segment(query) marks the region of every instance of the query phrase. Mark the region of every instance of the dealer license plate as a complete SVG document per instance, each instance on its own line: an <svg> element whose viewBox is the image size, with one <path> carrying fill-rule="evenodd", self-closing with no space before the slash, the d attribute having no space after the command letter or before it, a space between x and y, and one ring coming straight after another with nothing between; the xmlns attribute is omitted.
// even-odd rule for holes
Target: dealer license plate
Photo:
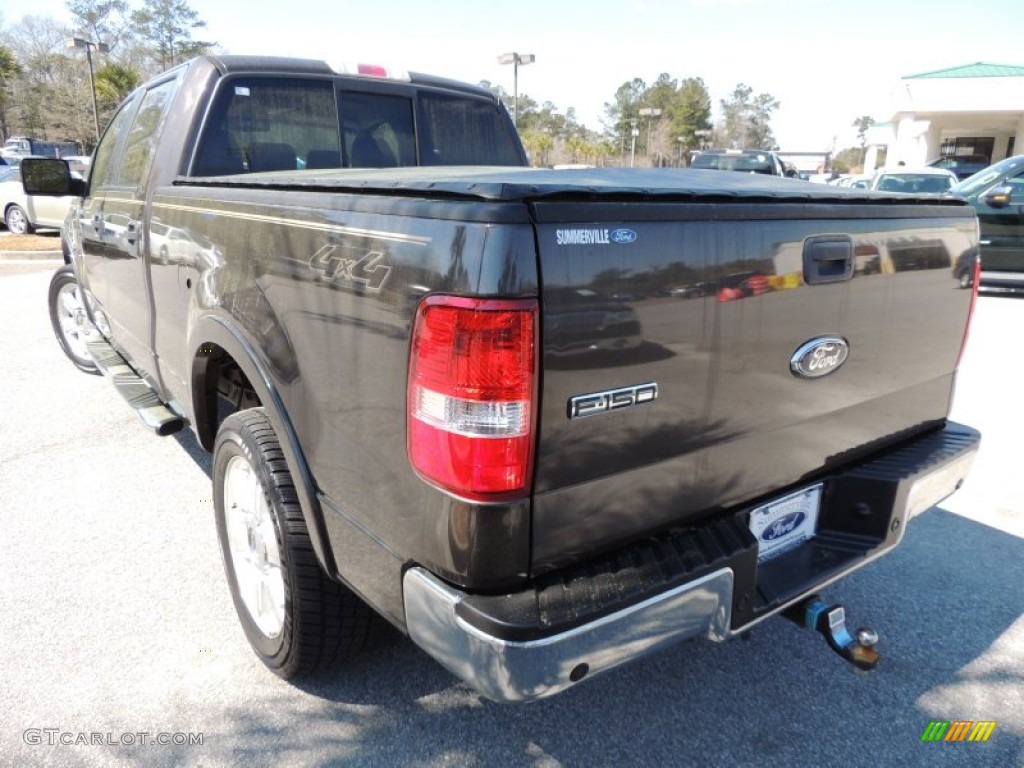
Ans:
<svg viewBox="0 0 1024 768"><path fill-rule="evenodd" d="M750 513L749 526L759 545L758 562L764 562L800 545L815 533L823 484L815 485L756 508Z"/></svg>

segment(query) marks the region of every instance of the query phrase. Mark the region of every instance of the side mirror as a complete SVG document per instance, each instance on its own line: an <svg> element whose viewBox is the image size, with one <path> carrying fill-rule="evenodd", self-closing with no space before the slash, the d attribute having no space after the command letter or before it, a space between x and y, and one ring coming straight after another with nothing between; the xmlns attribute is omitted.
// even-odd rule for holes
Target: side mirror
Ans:
<svg viewBox="0 0 1024 768"><path fill-rule="evenodd" d="M1013 188L1009 186L999 186L992 189L980 198L981 202L993 208L1006 208L1011 202Z"/></svg>
<svg viewBox="0 0 1024 768"><path fill-rule="evenodd" d="M86 187L85 182L72 177L68 163L62 159L39 158L26 158L21 162L20 169L23 187L26 194L42 196L63 196L67 195L84 196Z"/></svg>

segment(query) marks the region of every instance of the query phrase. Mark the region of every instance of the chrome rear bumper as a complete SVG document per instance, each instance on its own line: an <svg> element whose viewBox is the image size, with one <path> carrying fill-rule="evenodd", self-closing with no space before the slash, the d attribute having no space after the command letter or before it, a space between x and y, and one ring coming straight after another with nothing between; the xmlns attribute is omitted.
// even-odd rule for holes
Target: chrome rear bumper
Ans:
<svg viewBox="0 0 1024 768"><path fill-rule="evenodd" d="M733 580L732 570L724 569L572 630L527 642L507 641L485 634L456 615L463 595L422 568L414 566L404 576L405 605L410 638L452 673L492 700L506 702L528 702L558 693L593 673L601 672L686 639L701 637L723 641L729 634Z"/></svg>
<svg viewBox="0 0 1024 768"><path fill-rule="evenodd" d="M420 566L408 569L403 578L406 625L411 638L432 657L487 698L503 702L526 702L550 696L597 674L684 640L698 638L721 641L744 633L757 624L891 551L902 539L909 520L943 500L960 487L978 450L981 436L973 429L950 423L945 428L887 452L824 481L832 484L839 511L822 511L816 534L791 553L763 562L758 561L756 540L749 531L746 511L737 509L728 522L712 522L699 530L708 534L714 526L719 533L708 539L736 541L735 549L725 548L688 579L681 572L670 587L652 584L646 598L586 619L594 594L619 590L602 590L595 565L552 587L558 595L574 589L577 582L595 577L593 588L584 590L587 598L560 615L580 618L559 628L551 623L557 616L529 610L541 605L536 590L502 596L482 607L479 597L459 591ZM791 569L785 558L793 556L792 569L801 569L802 549L825 550L838 538L838 549L822 560L836 565L806 572L770 601L753 610L746 596L757 593L765 597ZM875 506L866 523L855 510L858 498L868 499ZM515 635L510 628L530 612L531 634ZM865 545L837 560L850 547L851 535L843 532L849 527ZM632 567L613 565L603 575L622 579ZM671 559L678 561L681 550L665 545ZM644 557L657 559L656 549L649 549Z"/></svg>
<svg viewBox="0 0 1024 768"><path fill-rule="evenodd" d="M1024 293L1024 272L1018 272L987 270L980 271L979 286L980 292L1003 293Z"/></svg>

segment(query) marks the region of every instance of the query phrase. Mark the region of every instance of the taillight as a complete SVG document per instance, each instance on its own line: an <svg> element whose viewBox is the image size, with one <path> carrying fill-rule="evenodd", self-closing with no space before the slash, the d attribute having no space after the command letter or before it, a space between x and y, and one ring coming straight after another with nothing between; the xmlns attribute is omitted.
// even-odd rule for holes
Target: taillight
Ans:
<svg viewBox="0 0 1024 768"><path fill-rule="evenodd" d="M426 298L420 305L414 325L409 371L407 437L409 457L413 468L425 479L454 494L476 501L527 494L532 479L537 370L536 334L538 309L537 300L495 300L439 296Z"/></svg>
<svg viewBox="0 0 1024 768"><path fill-rule="evenodd" d="M977 301L979 289L981 266L980 258L976 256L973 270L972 291L966 325L957 361L958 368L967 344L973 314Z"/></svg>

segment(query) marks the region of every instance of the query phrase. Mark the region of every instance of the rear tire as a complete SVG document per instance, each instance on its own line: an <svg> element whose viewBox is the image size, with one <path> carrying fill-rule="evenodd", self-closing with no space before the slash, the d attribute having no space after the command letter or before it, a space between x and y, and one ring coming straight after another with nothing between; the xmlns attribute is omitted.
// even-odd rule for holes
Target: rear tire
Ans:
<svg viewBox="0 0 1024 768"><path fill-rule="evenodd" d="M959 276L959 287L962 289L966 289L972 287L973 280L973 276L971 272L967 270L962 270Z"/></svg>
<svg viewBox="0 0 1024 768"><path fill-rule="evenodd" d="M213 478L216 522L227 579L236 611L253 650L265 665L285 680L330 668L338 658L352 656L362 650L377 621L376 615L359 597L324 573L316 558L293 482L277 438L263 408L254 408L230 414L222 423L214 445Z"/></svg>
<svg viewBox="0 0 1024 768"><path fill-rule="evenodd" d="M51 279L48 296L49 312L53 331L64 353L78 369L84 372L98 375L100 371L87 350L86 345L88 341L98 339L99 335L86 314L83 295L71 266L67 264L56 271Z"/></svg>

